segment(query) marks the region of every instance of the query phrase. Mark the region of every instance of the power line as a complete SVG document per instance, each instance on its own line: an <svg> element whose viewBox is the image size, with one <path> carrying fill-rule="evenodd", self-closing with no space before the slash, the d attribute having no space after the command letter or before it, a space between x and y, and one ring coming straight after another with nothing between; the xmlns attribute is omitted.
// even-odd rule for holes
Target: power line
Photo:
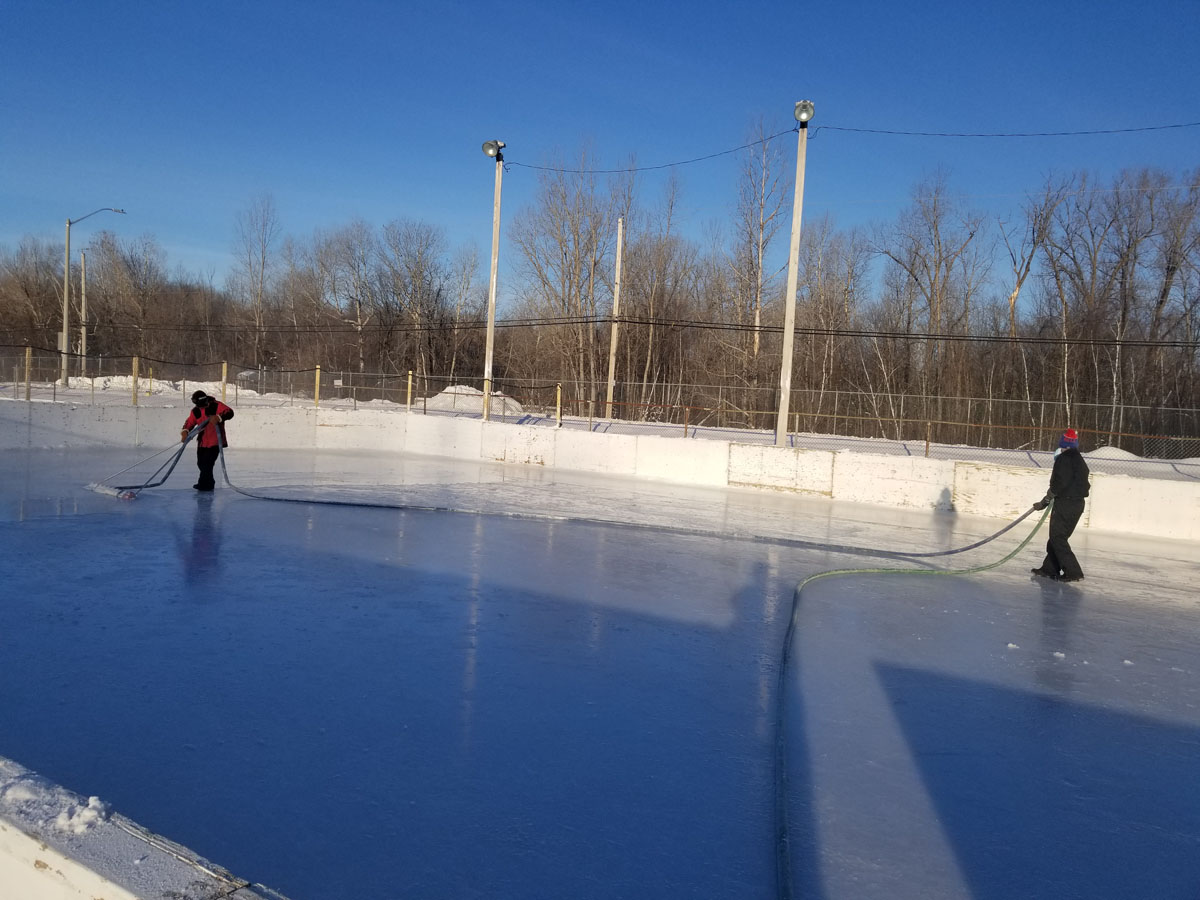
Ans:
<svg viewBox="0 0 1200 900"><path fill-rule="evenodd" d="M619 174L658 170L705 161L738 152L760 144L766 144L786 134L794 133L796 129L792 128L748 143L737 147L681 161L650 166L640 166L612 169L568 169L551 166L540 166L508 160L507 165L542 171L557 172L565 174Z"/></svg>
<svg viewBox="0 0 1200 900"><path fill-rule="evenodd" d="M1200 121L1161 125L1051 132L932 132L866 128L830 125L812 126L812 137L822 130L879 135L948 138L975 138L1010 139L1093 136L1149 132L1200 127ZM736 147L697 157L656 165L606 169L571 169L553 166L542 166L508 160L505 165L540 171L555 172L565 174L594 174L598 175L627 174L665 169L697 163L728 155L762 144L766 144L786 134L795 133L796 127Z"/></svg>
<svg viewBox="0 0 1200 900"><path fill-rule="evenodd" d="M863 128L825 125L813 127L813 131L826 130L896 136L912 136L954 138L1027 138L1089 136L1145 132L1188 128L1200 126L1199 122L1195 122L1123 128L1049 132L997 132L983 133L927 132Z"/></svg>
<svg viewBox="0 0 1200 900"><path fill-rule="evenodd" d="M1200 350L1200 340L1152 340L1141 338L1095 338L1034 335L991 335L840 328L819 328L795 327L796 336L899 341L934 341L952 343L985 343L1087 347L1159 348ZM486 330L486 319L470 319L451 325L440 323L378 323L326 325L280 325L264 327L260 333L277 336L296 336L313 334L338 335L355 335L363 333L418 334ZM620 315L615 318L621 324L649 326L660 328L711 330L746 333L783 334L783 325L762 325L698 319L683 319L630 315ZM497 319L494 326L498 329L538 327L607 326L614 321L613 316L574 316ZM148 324L140 327L143 332L194 332L192 325ZM245 327L237 325L207 326L208 331L222 333L245 333ZM23 349L25 345L7 344L0 346ZM7 334L16 334L16 329L8 329ZM108 327L122 329L118 323Z"/></svg>

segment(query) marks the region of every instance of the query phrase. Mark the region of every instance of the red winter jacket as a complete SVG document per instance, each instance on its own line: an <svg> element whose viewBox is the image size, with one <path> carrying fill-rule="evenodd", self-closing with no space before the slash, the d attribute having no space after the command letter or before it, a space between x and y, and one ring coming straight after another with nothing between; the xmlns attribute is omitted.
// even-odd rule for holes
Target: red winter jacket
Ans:
<svg viewBox="0 0 1200 900"><path fill-rule="evenodd" d="M218 446L218 438L222 447L228 446L223 423L234 416L234 410L217 400L217 409L215 415L209 416L198 407L194 407L184 425L184 430L189 431L207 418L208 426L201 430L197 438L199 447L209 448Z"/></svg>

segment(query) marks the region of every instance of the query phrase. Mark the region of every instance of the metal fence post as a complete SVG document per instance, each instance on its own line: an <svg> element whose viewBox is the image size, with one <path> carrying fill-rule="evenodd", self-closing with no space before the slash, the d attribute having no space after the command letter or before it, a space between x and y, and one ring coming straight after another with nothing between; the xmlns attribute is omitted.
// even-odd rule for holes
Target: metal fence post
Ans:
<svg viewBox="0 0 1200 900"><path fill-rule="evenodd" d="M320 385L321 379L321 368L318 364L315 369L314 400L314 408L319 408Z"/></svg>
<svg viewBox="0 0 1200 900"><path fill-rule="evenodd" d="M32 347L27 345L25 357L25 398L26 402L31 402L31 379L32 357Z"/></svg>
<svg viewBox="0 0 1200 900"><path fill-rule="evenodd" d="M227 393L227 362L223 361L221 369L221 401L226 403Z"/></svg>
<svg viewBox="0 0 1200 900"><path fill-rule="evenodd" d="M556 386L556 413L557 427L562 428L562 386L560 382Z"/></svg>
<svg viewBox="0 0 1200 900"><path fill-rule="evenodd" d="M413 379L413 370L408 370L407 381L407 387L406 404L407 412L411 414Z"/></svg>
<svg viewBox="0 0 1200 900"><path fill-rule="evenodd" d="M138 394L139 378L138 373L139 361L139 357L135 356L132 359L131 373L132 375L132 405L136 407L138 404Z"/></svg>

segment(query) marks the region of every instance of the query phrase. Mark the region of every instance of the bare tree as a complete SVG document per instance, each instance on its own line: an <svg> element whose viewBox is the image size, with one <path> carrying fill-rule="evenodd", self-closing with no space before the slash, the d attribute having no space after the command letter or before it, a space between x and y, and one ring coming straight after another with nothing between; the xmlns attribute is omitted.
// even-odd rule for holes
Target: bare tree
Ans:
<svg viewBox="0 0 1200 900"><path fill-rule="evenodd" d="M0 252L0 320L6 333L19 341L37 344L48 342L48 336L54 327L61 327L61 281L62 247L27 236L20 243L15 252Z"/></svg>
<svg viewBox="0 0 1200 900"><path fill-rule="evenodd" d="M408 342L415 357L417 372L424 377L431 372L433 348L433 328L444 316L447 298L449 274L445 260L446 244L444 233L437 226L411 220L398 220L384 226L381 253L387 277L388 292L381 311L382 325L390 326L396 318L411 326L412 341ZM390 347L384 347L385 357L390 351Z"/></svg>
<svg viewBox="0 0 1200 900"><path fill-rule="evenodd" d="M479 265L477 248L472 244L461 248L456 254L451 264L451 276L454 286L454 306L451 327L450 346L449 376L453 384L458 364L462 337L461 329L464 315L469 315L480 307L483 297L479 291L478 277Z"/></svg>
<svg viewBox="0 0 1200 900"><path fill-rule="evenodd" d="M252 315L254 329L253 364L257 367L268 362L264 350L267 295L273 266L273 249L281 228L273 199L270 194L262 194L252 200L248 208L237 215L235 221L235 282Z"/></svg>
<svg viewBox="0 0 1200 900"><path fill-rule="evenodd" d="M375 318L381 305L379 295L376 262L378 252L377 241L367 224L359 220L330 234L316 236L315 259L324 297L337 312L339 319L353 329L355 341L345 362L360 373L366 371L368 326Z"/></svg>
<svg viewBox="0 0 1200 900"><path fill-rule="evenodd" d="M876 241L875 250L901 271L922 302L927 336L924 341L925 352L922 369L922 393L932 396L937 409L929 416L942 420L943 386L952 378L961 383L963 372L953 370L953 349L949 360L942 337L944 330L965 332L970 323L971 301L986 274L985 255L977 240L984 228L981 214L963 210L949 198L945 175L939 174L915 188L912 206L903 212L897 225L884 231ZM911 307L906 318L912 320Z"/></svg>
<svg viewBox="0 0 1200 900"><path fill-rule="evenodd" d="M787 166L783 165L778 145L771 144L767 137L765 123L760 119L755 128L755 141L746 151L739 176L735 242L730 260L740 300L737 309L739 325L749 321L753 323L749 353L745 363L745 379L757 386L763 305L765 297L772 290L774 279L782 267L776 266L773 272L767 260L774 239L785 221L783 214L792 188Z"/></svg>
<svg viewBox="0 0 1200 900"><path fill-rule="evenodd" d="M167 281L164 252L151 235L122 242L112 232L102 231L89 242L88 293L91 309L95 310L99 327L95 332L97 348L112 354L167 355L170 350L163 346L162 331L147 331L147 326L159 325L164 318Z"/></svg>
<svg viewBox="0 0 1200 900"><path fill-rule="evenodd" d="M521 268L532 307L571 320L563 330L570 341L560 344L566 366L591 402L596 399L599 361L597 315L605 287L606 262L615 240L616 222L620 209L630 196L629 178L611 181L606 192L599 183L589 153L585 150L575 171L558 168L542 172L535 204L515 215L510 232L521 256Z"/></svg>

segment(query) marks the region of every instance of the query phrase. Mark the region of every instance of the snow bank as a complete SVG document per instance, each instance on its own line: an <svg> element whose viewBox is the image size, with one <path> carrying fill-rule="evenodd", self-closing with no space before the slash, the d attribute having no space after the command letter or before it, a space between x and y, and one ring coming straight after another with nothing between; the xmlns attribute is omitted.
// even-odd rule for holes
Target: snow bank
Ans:
<svg viewBox="0 0 1200 900"><path fill-rule="evenodd" d="M1142 457L1120 448L1108 446L1104 446L1086 452L1084 457L1099 459L1137 461L1142 459Z"/></svg>
<svg viewBox="0 0 1200 900"><path fill-rule="evenodd" d="M152 897L170 897L179 900L209 900L220 896L232 900L286 900L280 894L237 878L218 866L116 814L97 797L84 798L7 759L0 756L0 897L24 900L139 900Z"/></svg>
<svg viewBox="0 0 1200 900"><path fill-rule="evenodd" d="M438 411L455 411L465 413L482 414L483 392L466 385L452 385L434 396L420 402L425 408ZM524 410L521 404L499 392L494 392L491 396L491 414L499 416L523 415Z"/></svg>

